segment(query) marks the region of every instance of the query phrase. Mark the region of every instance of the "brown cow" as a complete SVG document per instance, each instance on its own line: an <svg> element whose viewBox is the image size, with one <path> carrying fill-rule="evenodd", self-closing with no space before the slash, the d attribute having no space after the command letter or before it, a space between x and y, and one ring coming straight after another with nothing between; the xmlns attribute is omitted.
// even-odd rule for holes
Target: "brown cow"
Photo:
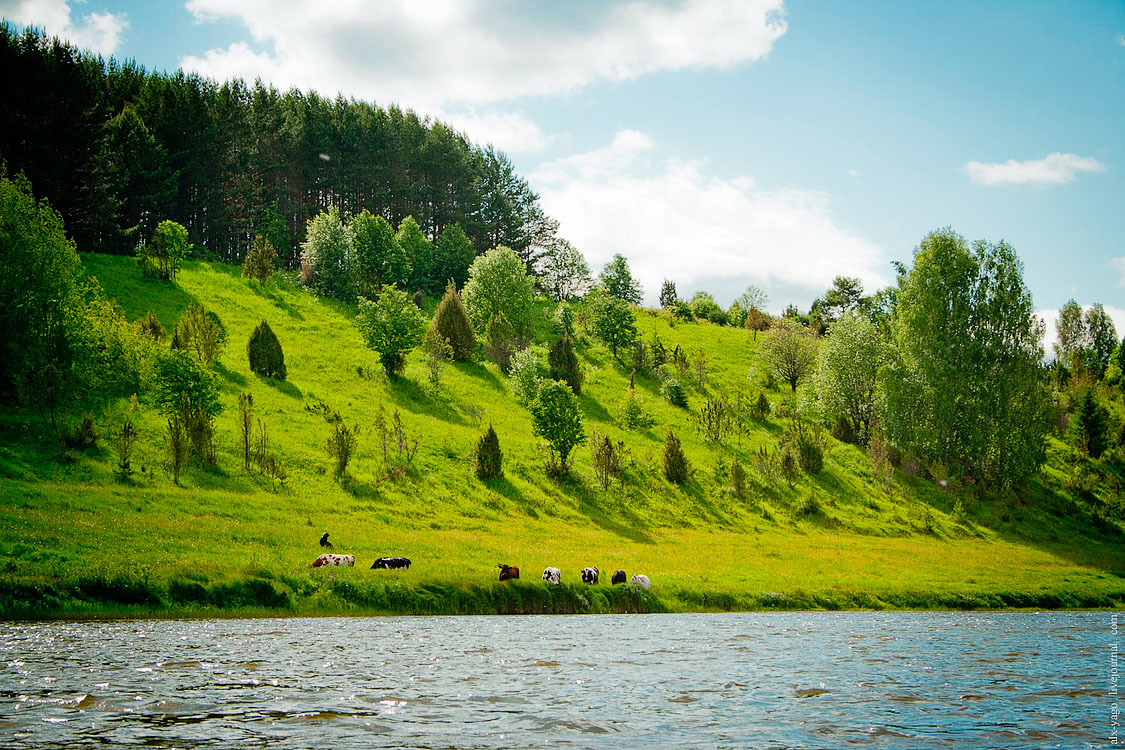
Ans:
<svg viewBox="0 0 1125 750"><path fill-rule="evenodd" d="M354 555L334 554L326 553L318 556L310 567L337 566L354 566L355 560Z"/></svg>
<svg viewBox="0 0 1125 750"><path fill-rule="evenodd" d="M511 566L504 564L497 565L500 569L499 580L503 581L511 579L519 579L519 567Z"/></svg>

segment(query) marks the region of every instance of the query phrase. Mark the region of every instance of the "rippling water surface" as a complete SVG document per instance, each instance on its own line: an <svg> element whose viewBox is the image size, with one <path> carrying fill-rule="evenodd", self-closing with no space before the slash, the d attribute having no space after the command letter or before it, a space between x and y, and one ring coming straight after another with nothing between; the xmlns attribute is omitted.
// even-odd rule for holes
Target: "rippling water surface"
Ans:
<svg viewBox="0 0 1125 750"><path fill-rule="evenodd" d="M638 746L759 747L1102 747L1109 743L1114 697L1109 694L1111 613L787 613L643 616L346 618L0 624L0 747L76 747L97 745L309 747L634 747Z"/></svg>

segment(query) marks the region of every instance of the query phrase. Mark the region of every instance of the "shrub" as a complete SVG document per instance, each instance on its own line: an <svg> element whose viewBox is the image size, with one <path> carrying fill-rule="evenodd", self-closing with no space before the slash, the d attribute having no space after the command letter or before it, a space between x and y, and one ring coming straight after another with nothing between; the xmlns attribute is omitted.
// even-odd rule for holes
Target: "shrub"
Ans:
<svg viewBox="0 0 1125 750"><path fill-rule="evenodd" d="M615 478L620 478L624 481L622 460L625 450L623 442L618 442L615 448L614 443L608 436L594 431L591 435L590 441L594 472L597 479L604 491L608 490Z"/></svg>
<svg viewBox="0 0 1125 750"><path fill-rule="evenodd" d="M158 359L156 365L156 385L154 398L161 412L168 418L178 414L182 420L191 442L193 455L206 463L215 463L215 454L213 440L213 419L222 409L217 386L213 376L184 351L173 351Z"/></svg>
<svg viewBox="0 0 1125 750"><path fill-rule="evenodd" d="M661 386L661 394L671 405L679 407L687 407L687 396L682 386L676 378L672 377L668 377Z"/></svg>
<svg viewBox="0 0 1125 750"><path fill-rule="evenodd" d="M476 475L479 479L485 480L503 477L502 464L503 455L501 451L497 435L491 424L486 433L482 435L477 444L474 457Z"/></svg>
<svg viewBox="0 0 1125 750"><path fill-rule="evenodd" d="M155 314L150 309L145 317L139 320L137 324L139 329L142 334L158 342L163 342L167 335L167 331Z"/></svg>
<svg viewBox="0 0 1125 750"><path fill-rule="evenodd" d="M633 343L632 358L632 367L634 372L639 372L643 373L648 371L650 364L649 350L644 341L639 338Z"/></svg>
<svg viewBox="0 0 1125 750"><path fill-rule="evenodd" d="M706 389L709 377L709 365L704 351L699 351L691 357L691 364L696 383L697 389L702 392Z"/></svg>
<svg viewBox="0 0 1125 750"><path fill-rule="evenodd" d="M565 335L573 339L574 335L575 315L573 308L566 302L559 303L554 319L554 324L556 331L560 336Z"/></svg>
<svg viewBox="0 0 1125 750"><path fill-rule="evenodd" d="M448 341L432 324L423 339L423 350L428 370L429 381L432 389L435 393L440 390L442 374L447 364L453 358L453 349Z"/></svg>
<svg viewBox="0 0 1125 750"><path fill-rule="evenodd" d="M657 333L654 331L652 341L649 346L651 365L653 369L657 369L663 366L667 361L667 352Z"/></svg>
<svg viewBox="0 0 1125 750"><path fill-rule="evenodd" d="M515 398L522 404L526 406L533 402L536 397L548 371L543 362L542 347L532 346L516 352L511 358L509 374L509 384Z"/></svg>
<svg viewBox="0 0 1125 750"><path fill-rule="evenodd" d="M732 428L732 411L728 402L724 396L715 398L709 398L694 416L695 427L699 435L708 442L721 446L729 435Z"/></svg>
<svg viewBox="0 0 1125 750"><path fill-rule="evenodd" d="M533 428L534 434L547 440L550 447L549 457L558 456L558 473L565 474L568 470L568 458L573 448L586 441L577 400L569 386L557 381L550 381L541 387L537 396L530 406L533 417Z"/></svg>
<svg viewBox="0 0 1125 750"><path fill-rule="evenodd" d="M800 468L810 474L816 474L823 470L824 462L825 442L823 432L817 425L811 425L798 416L792 419L783 438L783 442L794 450Z"/></svg>
<svg viewBox="0 0 1125 750"><path fill-rule="evenodd" d="M262 376L285 380L287 376L287 370L281 345L267 321L263 320L254 330L248 342L247 349L249 364L251 371Z"/></svg>
<svg viewBox="0 0 1125 750"><path fill-rule="evenodd" d="M238 400L240 415L239 429L240 445L243 454L244 464L244 469L249 470L251 465L252 443L252 416L253 398L251 393L244 393L239 396Z"/></svg>
<svg viewBox="0 0 1125 750"><path fill-rule="evenodd" d="M663 471L666 479L675 484L683 484L688 481L691 473L690 465L682 449L681 443L674 433L669 431L666 436L663 458Z"/></svg>
<svg viewBox="0 0 1125 750"><path fill-rule="evenodd" d="M189 438L182 417L177 413L168 418L165 434L166 449L168 464L172 471L174 484L178 485L183 465L189 453Z"/></svg>
<svg viewBox="0 0 1125 750"><path fill-rule="evenodd" d="M576 395L581 393L581 387L584 379L581 366L575 353L573 344L569 335L564 332L551 348L548 355L549 378L567 383Z"/></svg>
<svg viewBox="0 0 1125 750"><path fill-rule="evenodd" d="M852 444L857 444L859 440L851 421L842 415L838 417L833 425L831 433L833 437L842 442Z"/></svg>
<svg viewBox="0 0 1125 750"><path fill-rule="evenodd" d="M646 409L640 398L636 394L634 388L629 388L620 413L620 425L628 430L641 429L647 429L655 424L656 420L650 411Z"/></svg>
<svg viewBox="0 0 1125 750"><path fill-rule="evenodd" d="M780 450L777 457L778 463L778 469L785 480L789 488L792 489L795 481L799 475L800 467L794 451L791 446L785 445Z"/></svg>
<svg viewBox="0 0 1125 750"><path fill-rule="evenodd" d="M85 412L81 420L75 424L64 440L67 448L81 450L94 447L101 436L97 430L92 412Z"/></svg>
<svg viewBox="0 0 1125 750"><path fill-rule="evenodd" d="M730 469L730 488L732 493L740 499L744 497L745 493L747 477L744 469L741 463L736 458L732 463Z"/></svg>
<svg viewBox="0 0 1125 750"><path fill-rule="evenodd" d="M205 364L210 364L218 357L226 340L226 331L217 315L206 310L203 305L192 302L187 311L177 324L176 333L180 346L193 354L197 360Z"/></svg>
<svg viewBox="0 0 1125 750"><path fill-rule="evenodd" d="M273 277L276 254L276 250L274 246L268 239L261 235L255 235L242 267L243 277L257 280L260 285L264 285Z"/></svg>
<svg viewBox="0 0 1125 750"><path fill-rule="evenodd" d="M458 361L466 361L470 359L476 346L476 338L463 304L461 296L451 280L435 312L431 327L439 332L449 343L452 349L452 358Z"/></svg>
<svg viewBox="0 0 1125 750"><path fill-rule="evenodd" d="M131 418L127 416L113 438L113 447L117 457L116 472L120 478L124 479L132 475L133 471L131 460L139 434Z"/></svg>
<svg viewBox="0 0 1125 750"><path fill-rule="evenodd" d="M349 462L356 452L358 445L358 436L359 430L358 426L349 429L342 421L333 425L333 431L326 442L326 451L335 464L335 475L338 479L344 476Z"/></svg>
<svg viewBox="0 0 1125 750"><path fill-rule="evenodd" d="M192 246L188 241L188 231L181 225L173 221L165 220L157 226L150 241L137 246L137 262L144 275L170 281L174 281L183 260L188 255Z"/></svg>
<svg viewBox="0 0 1125 750"><path fill-rule="evenodd" d="M381 452L382 462L380 480L385 479L396 480L409 472L419 447L419 440L415 437L412 441L406 430L398 408L394 409L390 423L386 421L382 407L379 408L375 429Z"/></svg>
<svg viewBox="0 0 1125 750"><path fill-rule="evenodd" d="M676 320L690 322L694 320L694 316L691 309L688 304L680 300L676 300L668 308Z"/></svg>
<svg viewBox="0 0 1125 750"><path fill-rule="evenodd" d="M421 343L425 327L425 318L410 300L407 293L388 285L383 287L378 299L375 303L363 297L359 297L359 313L356 317L356 323L368 347L376 351L387 375L395 375L405 368L407 353Z"/></svg>
<svg viewBox="0 0 1125 750"><path fill-rule="evenodd" d="M1075 443L1081 453L1094 459L1100 458L1107 448L1109 434L1107 410L1097 401L1091 390L1087 390L1078 402L1072 425Z"/></svg>

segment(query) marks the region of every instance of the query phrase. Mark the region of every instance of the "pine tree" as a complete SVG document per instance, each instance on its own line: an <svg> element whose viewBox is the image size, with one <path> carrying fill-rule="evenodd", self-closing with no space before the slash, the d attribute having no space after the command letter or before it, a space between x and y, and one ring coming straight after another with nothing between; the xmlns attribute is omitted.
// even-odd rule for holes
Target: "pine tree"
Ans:
<svg viewBox="0 0 1125 750"><path fill-rule="evenodd" d="M662 283L659 300L662 308L668 309L678 300L678 296L676 288L675 282L670 280L665 279Z"/></svg>
<svg viewBox="0 0 1125 750"><path fill-rule="evenodd" d="M471 324L464 308L460 295L451 279L435 313L432 325L449 343L453 350L453 358L458 361L465 361L469 360L476 345L476 339Z"/></svg>
<svg viewBox="0 0 1125 750"><path fill-rule="evenodd" d="M1102 456L1107 447L1107 413L1105 408L1098 403L1091 390L1087 390L1079 402L1075 415L1073 428L1076 441L1080 450L1091 458L1096 459Z"/></svg>
<svg viewBox="0 0 1125 750"><path fill-rule="evenodd" d="M497 435L491 424L487 432L479 439L475 453L475 472L477 477L482 480L503 477L502 464L502 456Z"/></svg>
<svg viewBox="0 0 1125 750"><path fill-rule="evenodd" d="M277 252L274 246L268 239L261 235L256 235L242 267L243 277L257 280L262 286L273 277L275 260Z"/></svg>
<svg viewBox="0 0 1125 750"><path fill-rule="evenodd" d="M675 484L683 484L688 481L691 471L690 466L682 449L680 441L670 430L666 436L665 446L663 456L663 469L666 479Z"/></svg>
<svg viewBox="0 0 1125 750"><path fill-rule="evenodd" d="M570 337L564 333L550 349L548 359L550 370L549 376L553 379L562 381L568 384L576 395L581 393L581 387L584 377Z"/></svg>
<svg viewBox="0 0 1125 750"><path fill-rule="evenodd" d="M732 493L738 498L742 498L745 494L746 474L742 465L736 458L731 465L730 470L730 485Z"/></svg>
<svg viewBox="0 0 1125 750"><path fill-rule="evenodd" d="M282 380L286 378L287 372L282 349L279 341L267 322L263 320L251 335L248 344L248 354L250 369L257 374Z"/></svg>

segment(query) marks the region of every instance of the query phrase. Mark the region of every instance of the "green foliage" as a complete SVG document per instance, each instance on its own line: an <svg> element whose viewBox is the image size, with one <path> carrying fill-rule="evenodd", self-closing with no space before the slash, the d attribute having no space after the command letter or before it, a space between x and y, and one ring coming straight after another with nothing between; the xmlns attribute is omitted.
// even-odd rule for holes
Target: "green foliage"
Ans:
<svg viewBox="0 0 1125 750"><path fill-rule="evenodd" d="M209 364L219 357L226 338L226 332L216 315L206 310L203 305L193 302L177 325L176 332L180 346L193 354L202 363Z"/></svg>
<svg viewBox="0 0 1125 750"><path fill-rule="evenodd" d="M623 402L619 416L619 421L622 427L629 430L644 430L656 424L656 418L637 395L634 388L630 387Z"/></svg>
<svg viewBox="0 0 1125 750"><path fill-rule="evenodd" d="M794 483L799 476L800 468L799 462L794 448L790 445L786 445L779 450L777 454L777 460L778 470L786 482L789 489L793 489Z"/></svg>
<svg viewBox="0 0 1125 750"><path fill-rule="evenodd" d="M348 466L358 447L359 426L349 428L342 420L332 425L333 430L326 442L326 452L334 464L334 473L337 479L344 477Z"/></svg>
<svg viewBox="0 0 1125 750"><path fill-rule="evenodd" d="M164 341L167 336L167 331L155 314L150 309L145 316L138 321L138 328L142 335L146 336L159 343Z"/></svg>
<svg viewBox="0 0 1125 750"><path fill-rule="evenodd" d="M770 328L772 321L771 317L756 307L746 308L745 323L745 327L752 332L755 340L759 332L765 331Z"/></svg>
<svg viewBox="0 0 1125 750"><path fill-rule="evenodd" d="M675 377L669 376L662 384L660 391L663 398L670 404L677 407L687 408L687 396L683 387Z"/></svg>
<svg viewBox="0 0 1125 750"><path fill-rule="evenodd" d="M580 394L584 376L570 337L564 332L561 337L551 346L548 356L549 374L551 379L564 381L576 395Z"/></svg>
<svg viewBox="0 0 1125 750"><path fill-rule="evenodd" d="M168 418L178 415L182 420L192 445L192 454L206 463L213 463L215 459L213 440L213 420L222 410L218 387L213 376L187 352L174 350L163 354L155 363L155 382L152 388L152 396L160 411Z"/></svg>
<svg viewBox="0 0 1125 750"><path fill-rule="evenodd" d="M573 341L574 335L575 315L573 307L565 302L561 302L558 306L553 320L556 333L560 336L569 336Z"/></svg>
<svg viewBox="0 0 1125 750"><path fill-rule="evenodd" d="M772 410L770 402L763 391L759 391L758 397L754 403L752 413L754 418L760 421L764 421L768 419Z"/></svg>
<svg viewBox="0 0 1125 750"><path fill-rule="evenodd" d="M178 485L184 464L189 454L190 446L189 437L182 416L177 413L167 419L164 436L167 463L173 474L173 484Z"/></svg>
<svg viewBox="0 0 1125 750"><path fill-rule="evenodd" d="M568 472L568 458L574 447L585 442L586 438L583 427L577 399L567 384L556 381L550 381L541 386L536 398L529 407L533 417L533 431L535 435L546 440L553 455L558 456L560 472L564 474Z"/></svg>
<svg viewBox="0 0 1125 750"><path fill-rule="evenodd" d="M798 385L810 375L815 367L817 355L817 340L810 330L792 319L784 318L774 322L765 334L758 349L762 357L777 378L789 384L792 392L796 391Z"/></svg>
<svg viewBox="0 0 1125 750"><path fill-rule="evenodd" d="M133 473L131 461L139 435L135 425L130 417L126 415L119 429L114 433L112 441L114 451L117 457L116 471L120 479L128 479Z"/></svg>
<svg viewBox="0 0 1125 750"><path fill-rule="evenodd" d="M243 459L244 469L248 471L251 467L252 452L253 404L253 398L251 393L244 393L239 395L238 401L239 411L239 444ZM171 421L168 428L171 434Z"/></svg>
<svg viewBox="0 0 1125 750"><path fill-rule="evenodd" d="M264 235L255 235L242 266L243 277L255 280L264 286L274 276L277 251L274 245Z"/></svg>
<svg viewBox="0 0 1125 750"><path fill-rule="evenodd" d="M741 306L739 302L735 300L726 312L726 324L735 327L740 328L745 327L747 315L747 310Z"/></svg>
<svg viewBox="0 0 1125 750"><path fill-rule="evenodd" d="M695 318L690 305L680 300L674 300L668 308L675 320L686 322L692 322Z"/></svg>
<svg viewBox="0 0 1125 750"><path fill-rule="evenodd" d="M405 261L403 268L409 278L412 288L436 292L440 290L449 277L433 277L432 272L434 264L434 246L426 237L413 216L406 216L400 223L395 239L400 248Z"/></svg>
<svg viewBox="0 0 1125 750"><path fill-rule="evenodd" d="M541 257L538 266L539 283L550 299L559 302L574 299L582 295L590 284L590 275L588 266L583 254L566 240L558 239Z"/></svg>
<svg viewBox="0 0 1125 750"><path fill-rule="evenodd" d="M461 296L451 280L435 312L431 327L447 340L452 350L452 358L458 361L469 361L476 346L476 338L462 302Z"/></svg>
<svg viewBox="0 0 1125 750"><path fill-rule="evenodd" d="M189 242L187 230L181 225L171 220L163 220L155 229L150 240L139 245L137 252L138 264L144 275L174 282L183 262L193 247Z"/></svg>
<svg viewBox="0 0 1125 750"><path fill-rule="evenodd" d="M1030 294L1022 279L1022 266L1010 245L977 242L971 253L962 238L947 228L927 235L916 252L913 268L901 283L892 326L891 364L883 381L885 433L902 452L913 452L929 463L940 462L956 477L969 476L991 488L1003 490L1033 475L1043 461L1050 409L1042 369L1041 329Z"/></svg>
<svg viewBox="0 0 1125 750"><path fill-rule="evenodd" d="M1091 458L1096 459L1102 456L1108 446L1108 412L1096 399L1092 390L1088 389L1079 400L1076 410L1071 422L1071 429L1074 440L1080 451Z"/></svg>
<svg viewBox="0 0 1125 750"><path fill-rule="evenodd" d="M722 445L729 436L734 426L733 421L734 416L730 404L724 396L709 398L706 402L693 416L694 425L699 436L707 442L716 445Z"/></svg>
<svg viewBox="0 0 1125 750"><path fill-rule="evenodd" d="M673 484L682 485L689 481L691 474L691 467L683 450L680 441L673 432L668 431L665 439L663 455L663 472L666 479Z"/></svg>
<svg viewBox="0 0 1125 750"><path fill-rule="evenodd" d="M829 319L834 320L857 309L863 296L863 288L862 281L856 277L836 276L833 282L833 286L827 291L823 300L823 306Z"/></svg>
<svg viewBox="0 0 1125 750"><path fill-rule="evenodd" d="M818 474L824 470L824 458L827 447L827 443L822 430L819 425L807 422L798 415L790 421L782 440L783 448L792 450L797 460L800 469L810 474Z"/></svg>
<svg viewBox="0 0 1125 750"><path fill-rule="evenodd" d="M764 310L768 304L768 295L760 288L755 285L751 284L746 289L735 301L742 309L747 311L754 310Z"/></svg>
<svg viewBox="0 0 1125 750"><path fill-rule="evenodd" d="M1086 356L1087 360L1086 367L1097 380L1103 378L1113 353L1117 345L1116 332L1114 324L1101 303L1096 303L1085 313L1085 322L1089 346Z"/></svg>
<svg viewBox="0 0 1125 750"><path fill-rule="evenodd" d="M598 278L598 283L605 291L607 295L628 304L639 305L643 297L640 283L633 278L626 259L620 254L615 254L611 260L606 264Z"/></svg>
<svg viewBox="0 0 1125 750"><path fill-rule="evenodd" d="M633 311L627 302L607 291L600 292L596 290L590 294L590 304L591 319L595 336L609 347L616 358L619 347L629 347L637 338L637 330Z"/></svg>
<svg viewBox="0 0 1125 750"><path fill-rule="evenodd" d="M252 333L248 341L247 349L249 365L251 371L262 376L285 380L287 376L287 369L285 364L284 355L280 342L267 321L262 320Z"/></svg>
<svg viewBox="0 0 1125 750"><path fill-rule="evenodd" d="M127 252L137 244L139 238L149 237L154 229L156 217L164 213L176 194L176 176L168 162L167 154L148 129L133 106L127 104L121 112L106 123L98 157L103 170L103 175L112 196L107 207L113 215L110 221L113 230L103 240L102 248L111 252Z"/></svg>
<svg viewBox="0 0 1125 750"><path fill-rule="evenodd" d="M649 345L649 357L652 369L656 370L662 367L667 361L667 351L658 335L654 330L652 340Z"/></svg>
<svg viewBox="0 0 1125 750"><path fill-rule="evenodd" d="M544 352L541 346L531 346L517 352L512 356L509 372L509 385L517 401L526 406L531 404L535 399L543 382L548 374L548 368L544 361Z"/></svg>
<svg viewBox="0 0 1125 750"><path fill-rule="evenodd" d="M659 297L659 301L662 308L669 309L673 304L679 300L676 288L675 282L671 280L665 279L662 283Z"/></svg>
<svg viewBox="0 0 1125 750"><path fill-rule="evenodd" d="M878 402L877 394L880 370L888 363L887 344L881 331L869 319L853 314L846 314L833 325L829 335L821 347L813 380L814 389L829 424L841 419L847 420L851 434L865 444L872 425L877 418Z"/></svg>
<svg viewBox="0 0 1125 750"><path fill-rule="evenodd" d="M411 280L411 264L406 251L396 236L394 228L384 217L373 215L365 209L348 221L347 230L350 235L353 251L352 271L355 277L355 285L362 295L373 296L383 285L404 285ZM413 230L417 233L417 225L413 223Z"/></svg>
<svg viewBox="0 0 1125 750"><path fill-rule="evenodd" d="M467 236L459 224L455 223L445 227L434 243L433 262L431 273L431 280L438 285L451 280L456 288L461 288L467 281L470 267L475 256L472 240Z"/></svg>
<svg viewBox="0 0 1125 750"><path fill-rule="evenodd" d="M501 451L497 434L490 423L488 430L482 435L477 444L474 454L475 473L478 479L486 480L499 478L503 476L502 464L503 456Z"/></svg>
<svg viewBox="0 0 1125 750"><path fill-rule="evenodd" d="M423 350L428 371L429 381L432 391L436 393L441 389L443 371L453 356L453 348L445 337L431 324L423 339Z"/></svg>
<svg viewBox="0 0 1125 750"><path fill-rule="evenodd" d="M693 296L689 304L694 317L700 319L708 320L716 324L725 325L727 321L726 314L716 302L712 295L704 291L698 291Z"/></svg>
<svg viewBox="0 0 1125 750"><path fill-rule="evenodd" d="M484 331L487 342L493 346L505 344L513 337L522 338L530 332L533 294L533 281L528 275L523 261L508 247L497 247L476 258L470 267L469 278L462 292L465 308L476 331Z"/></svg>
<svg viewBox="0 0 1125 750"><path fill-rule="evenodd" d="M1056 341L1054 345L1055 360L1071 370L1082 364L1082 353L1088 347L1087 332L1083 317L1081 306L1072 298L1065 303L1060 309L1058 318L1056 322Z"/></svg>
<svg viewBox="0 0 1125 750"><path fill-rule="evenodd" d="M729 484L732 494L739 499L745 497L746 491L747 476L744 468L739 460L735 458L730 467Z"/></svg>
<svg viewBox="0 0 1125 750"><path fill-rule="evenodd" d="M595 476L603 491L607 491L615 479L620 479L624 485L624 457L627 450L623 442L619 441L615 444L607 435L602 434L595 430L591 433L590 441L592 462Z"/></svg>
<svg viewBox="0 0 1125 750"><path fill-rule="evenodd" d="M352 233L345 224L337 207L332 207L326 212L322 212L307 221L306 238L302 244L301 265L302 281L320 295L343 300L352 300L356 293L353 270L353 252Z"/></svg>
<svg viewBox="0 0 1125 750"><path fill-rule="evenodd" d="M368 347L377 352L381 363L388 375L395 375L405 368L406 354L421 343L426 324L425 318L406 293L391 286L384 286L377 302L372 302L362 296L359 300L359 312L356 318L356 323Z"/></svg>

